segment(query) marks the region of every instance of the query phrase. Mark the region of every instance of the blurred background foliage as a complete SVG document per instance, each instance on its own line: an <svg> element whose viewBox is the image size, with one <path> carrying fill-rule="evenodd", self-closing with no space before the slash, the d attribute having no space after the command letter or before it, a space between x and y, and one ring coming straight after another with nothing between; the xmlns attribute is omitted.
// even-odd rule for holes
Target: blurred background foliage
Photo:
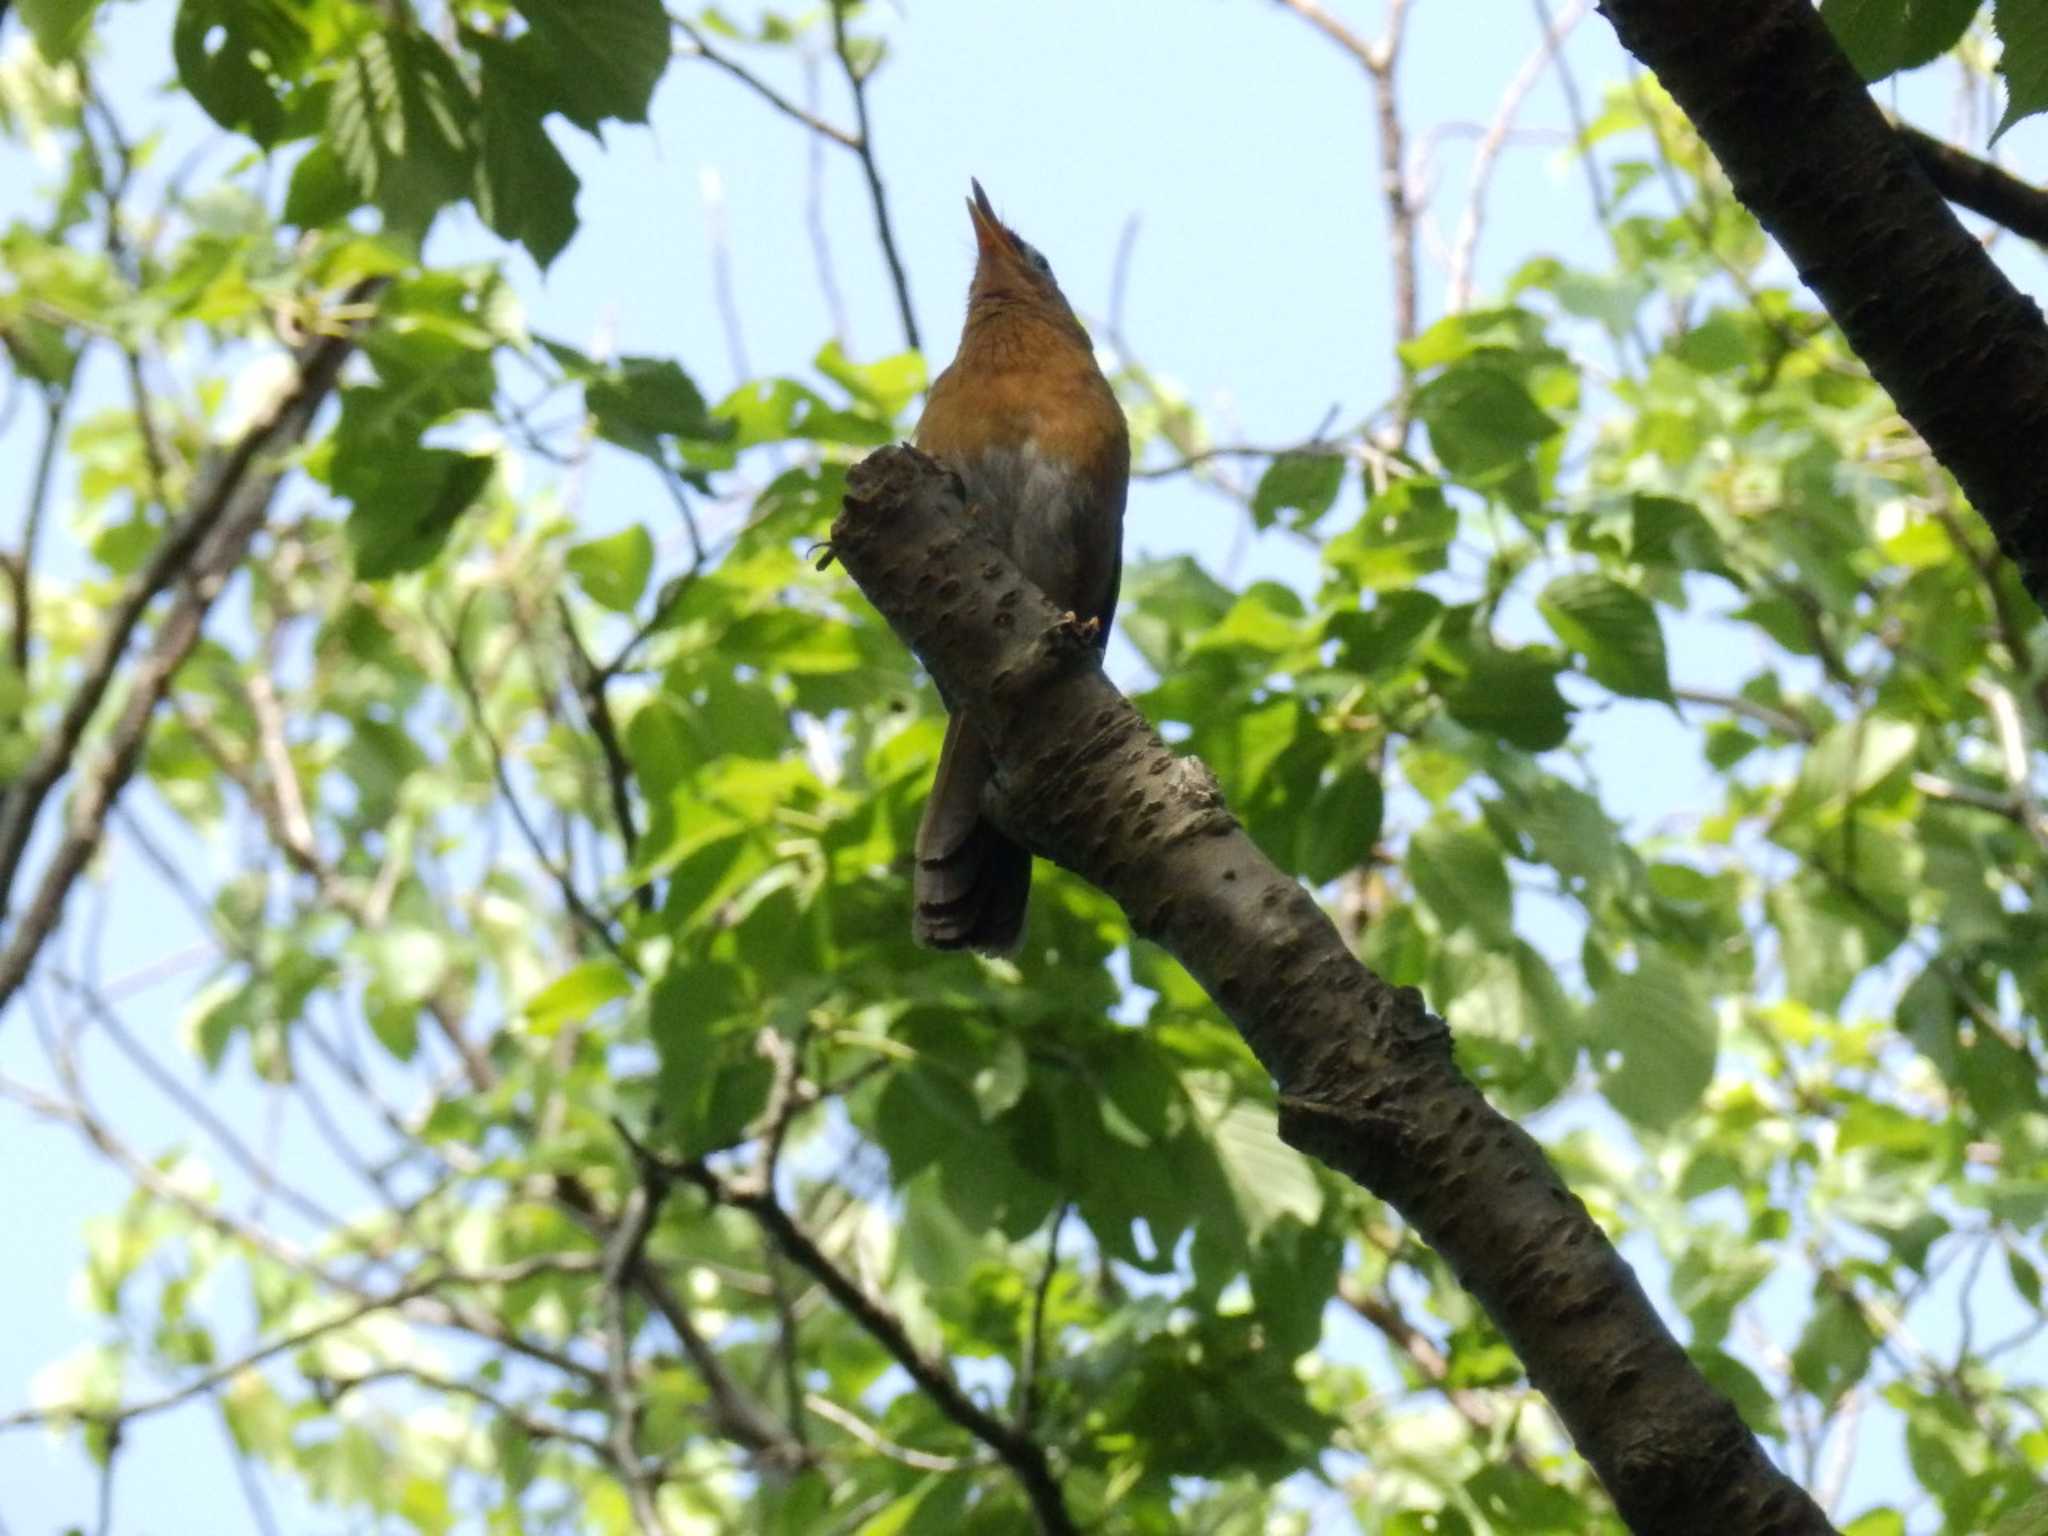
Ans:
<svg viewBox="0 0 2048 1536"><path fill-rule="evenodd" d="M0 317L16 443L33 443L0 753L20 776L80 688L107 621L283 377L287 346L375 315L163 699L106 835L205 930L205 959L137 1014L86 941L36 952L4 1025L38 1039L37 1067L1 1078L15 1122L67 1125L134 1180L132 1200L91 1220L88 1342L45 1340L49 1364L0 1425L85 1446L112 1500L123 1444L160 1413L217 1412L260 1529L279 1499L313 1530L986 1533L1033 1530L1020 1443L1048 1457L1073 1521L1099 1532L1595 1532L1619 1527L1489 1321L1389 1212L1276 1142L1269 1083L1206 997L1092 888L1044 868L1015 963L920 953L907 938L909 840L943 727L934 690L840 572L815 558L852 461L910 432L933 359L820 351L811 370L705 398L690 361L541 334L497 259L428 260L436 215L462 204L544 267L575 236L577 176L550 135L639 122L670 65L746 72L767 111L808 112L773 83L799 54L886 89L888 40L918 19L859 9L668 16L654 0L490 0L456 9L183 0L168 45L175 86L247 149L223 176L146 175L159 148L94 88L95 35L129 10L42 0L3 39L0 126L54 171L0 239ZM1612 254L1592 266L1531 250L1499 292L1415 319L1387 403L1293 443L1245 447L1099 325L1147 477L1199 480L1300 576L1245 581L1198 552L1131 563L1119 650L1147 717L1210 766L1261 847L1318 889L1370 965L1447 1015L1466 1071L1540 1133L1570 1183L1643 1270L1696 1359L1857 1536L1986 1531L2034 1495L2048 1451L2040 1291L2048 1176L2039 1021L2048 1005L2045 627L1979 522L1810 303L1653 83L1615 80L1578 127ZM177 1145L133 1144L89 1066L108 1049L142 1062L191 1119ZM1650 821L1616 810L1698 777L1597 729L1649 707L1681 721L1713 797ZM313 1139L283 1163L186 1080L258 1080ZM584 477L600 455L637 458L655 490L636 516L592 528ZM1921 61L1874 3L1825 7L1870 74ZM1981 89L2011 7L1962 4L1937 42ZM121 670L67 769L82 775L137 681ZM150 603L125 669L153 655L177 581ZM112 396L77 386L95 357L125 380Z"/></svg>

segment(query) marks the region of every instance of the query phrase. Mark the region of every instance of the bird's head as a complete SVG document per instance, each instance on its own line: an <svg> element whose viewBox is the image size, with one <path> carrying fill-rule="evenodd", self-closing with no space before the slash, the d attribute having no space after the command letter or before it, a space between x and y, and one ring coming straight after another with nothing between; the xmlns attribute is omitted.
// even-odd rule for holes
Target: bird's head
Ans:
<svg viewBox="0 0 2048 1536"><path fill-rule="evenodd" d="M999 219L978 181L973 181L968 207L977 242L977 261L969 297L970 313L984 309L1040 308L1077 330L1080 326L1058 285L1047 258Z"/></svg>

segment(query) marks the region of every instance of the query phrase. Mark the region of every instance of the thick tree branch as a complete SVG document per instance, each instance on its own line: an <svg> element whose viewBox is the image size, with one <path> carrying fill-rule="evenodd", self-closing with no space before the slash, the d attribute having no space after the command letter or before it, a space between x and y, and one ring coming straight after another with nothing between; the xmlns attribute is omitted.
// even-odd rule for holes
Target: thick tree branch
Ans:
<svg viewBox="0 0 2048 1536"><path fill-rule="evenodd" d="M1103 675L1088 637L1035 590L967 519L956 479L913 448L884 448L854 469L832 546L847 570L991 745L997 766L988 809L1015 837L1100 886L1124 907L1135 931L1171 951L1227 1013L1279 1086L1281 1136L1394 1205L1487 1309L1602 1479L1631 1528L1643 1532L1789 1536L1830 1530L1823 1513L1769 1461L1732 1406L1711 1388L1671 1336L1627 1265L1525 1131L1493 1110L1454 1064L1450 1034L1413 988L1394 988L1361 966L1309 893L1262 855L1227 809L1216 781L1198 761L1176 758Z"/></svg>
<svg viewBox="0 0 2048 1536"><path fill-rule="evenodd" d="M2014 287L1952 212L1904 139L1883 116L1809 0L1728 0L1708 7L1688 0L1601 0L1601 8L1627 48L1653 70L1717 156L1739 196L1783 248L1900 412L1952 473L2016 566L2029 593L2048 612L2048 331L2037 305Z"/></svg>

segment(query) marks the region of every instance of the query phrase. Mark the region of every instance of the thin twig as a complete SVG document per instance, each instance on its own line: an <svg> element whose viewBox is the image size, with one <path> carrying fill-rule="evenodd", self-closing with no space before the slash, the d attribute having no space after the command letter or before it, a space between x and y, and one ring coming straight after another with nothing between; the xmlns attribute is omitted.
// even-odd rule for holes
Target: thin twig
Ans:
<svg viewBox="0 0 2048 1536"><path fill-rule="evenodd" d="M26 678L29 658L33 600L32 590L37 546L50 491L56 457L69 390L67 386L53 386L46 391L44 430L30 487L19 554L8 566L14 580L16 609L11 651L17 673Z"/></svg>
<svg viewBox="0 0 2048 1536"><path fill-rule="evenodd" d="M904 1446L885 1437L854 1413L821 1394L809 1393L803 1397L803 1406L812 1413L833 1423L876 1454L914 1469L938 1473L954 1473L972 1469L977 1464L974 1459L938 1455Z"/></svg>
<svg viewBox="0 0 2048 1536"><path fill-rule="evenodd" d="M1059 1241L1062 1229L1073 1208L1071 1201L1063 1201L1053 1215L1048 1231L1046 1258L1034 1290L1030 1320L1023 1342L1022 1355L1016 1377L1016 1423L1020 1432L1030 1434L1037 1418L1039 1379L1043 1369L1045 1316L1051 1285L1059 1266Z"/></svg>
<svg viewBox="0 0 2048 1536"><path fill-rule="evenodd" d="M668 1529L656 1505L656 1483L643 1464L637 1444L642 1405L633 1371L625 1298L630 1275L639 1265L668 1187L664 1180L643 1178L627 1195L605 1257L603 1281L604 1330L607 1343L606 1376L610 1416L608 1454L622 1481L635 1522L644 1536L659 1536Z"/></svg>
<svg viewBox="0 0 2048 1536"><path fill-rule="evenodd" d="M879 173L866 94L866 76L854 63L845 24L845 14L851 0L828 0L832 19L834 47L853 96L858 127L857 139L852 147L860 162L869 190L882 251L888 268L908 349L921 351L921 342L912 306L907 277L896 246L884 190Z"/></svg>
<svg viewBox="0 0 2048 1536"><path fill-rule="evenodd" d="M722 324L736 386L753 377L734 288L723 179L715 167L705 166L700 171L699 184L711 261L714 303Z"/></svg>
<svg viewBox="0 0 2048 1536"><path fill-rule="evenodd" d="M566 599L557 596L558 616L566 639L577 692L588 725L603 755L611 805L629 866L637 854L639 834L632 801L633 769L623 749L621 738L607 696L606 681L582 643ZM655 894L651 883L643 882L634 890L634 899L644 913L654 911Z"/></svg>
<svg viewBox="0 0 2048 1536"><path fill-rule="evenodd" d="M1532 0L1539 25L1548 39L1555 59L1560 88L1565 98L1568 117L1572 125L1574 143L1579 147L1595 215L1603 227L1611 230L1610 205L1589 140L1589 121L1574 72L1562 54L1562 41L1578 18L1574 16L1570 22L1553 22L1546 0Z"/></svg>
<svg viewBox="0 0 2048 1536"><path fill-rule="evenodd" d="M472 723L484 739L499 791L533 858L551 878L573 918L612 955L622 960L626 957L609 923L588 904L562 866L555 861L527 814L511 782L505 751L488 721L481 692L464 655L460 638L462 620L459 616L455 629L439 634L463 696L467 702Z"/></svg>
<svg viewBox="0 0 2048 1536"><path fill-rule="evenodd" d="M899 1364L939 1411L991 1450L1016 1476L1034 1512L1042 1536L1080 1536L1043 1445L989 1413L962 1389L943 1360L926 1354L911 1338L901 1318L821 1250L770 1193L744 1194L699 1161L679 1169L717 1203L735 1205L751 1213L780 1252L813 1276L835 1300Z"/></svg>
<svg viewBox="0 0 2048 1536"><path fill-rule="evenodd" d="M680 17L672 17L673 24L688 37L698 56L741 82L774 109L804 126L812 132L845 148L858 152L861 143L857 137L792 102L736 61L714 49L692 23Z"/></svg>
<svg viewBox="0 0 2048 1536"><path fill-rule="evenodd" d="M83 1422L113 1427L168 1410L210 1392L271 1359L304 1346L379 1312L400 1310L406 1302L428 1294L438 1282L429 1278L369 1297L333 1317L267 1341L161 1395L112 1408L98 1408L84 1402L18 1410L0 1416L0 1432L27 1426Z"/></svg>
<svg viewBox="0 0 2048 1536"><path fill-rule="evenodd" d="M844 345L849 333L846 312L839 286L824 211L825 137L813 134L807 141L805 209L806 225L820 287L835 340ZM814 115L819 101L819 65L814 53L806 52L803 61L806 101Z"/></svg>
<svg viewBox="0 0 2048 1536"><path fill-rule="evenodd" d="M260 1192L277 1194L304 1218L320 1228L341 1228L344 1222L301 1191L283 1182L272 1170L273 1161L258 1156L212 1109L151 1055L127 1029L116 1012L97 991L59 973L54 978L59 988L74 998L128 1061L220 1147Z"/></svg>
<svg viewBox="0 0 2048 1536"><path fill-rule="evenodd" d="M1446 287L1445 309L1452 313L1463 312L1472 304L1476 252L1493 172L1523 104L1553 59L1558 57L1562 41L1586 14L1589 0L1574 0L1554 26L1545 15L1543 37L1502 93L1495 110L1474 151L1467 194L1451 250Z"/></svg>

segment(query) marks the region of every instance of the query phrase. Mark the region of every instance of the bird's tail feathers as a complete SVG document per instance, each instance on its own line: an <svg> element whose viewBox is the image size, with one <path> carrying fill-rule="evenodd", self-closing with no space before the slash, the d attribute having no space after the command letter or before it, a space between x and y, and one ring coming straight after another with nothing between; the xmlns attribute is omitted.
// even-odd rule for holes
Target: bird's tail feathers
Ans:
<svg viewBox="0 0 2048 1536"><path fill-rule="evenodd" d="M950 719L935 778L916 838L914 937L920 944L937 949L971 949L990 954L1012 953L1020 944L1031 878L1031 855L986 820L980 813L981 794L991 772L990 754L979 736L957 714Z"/></svg>

